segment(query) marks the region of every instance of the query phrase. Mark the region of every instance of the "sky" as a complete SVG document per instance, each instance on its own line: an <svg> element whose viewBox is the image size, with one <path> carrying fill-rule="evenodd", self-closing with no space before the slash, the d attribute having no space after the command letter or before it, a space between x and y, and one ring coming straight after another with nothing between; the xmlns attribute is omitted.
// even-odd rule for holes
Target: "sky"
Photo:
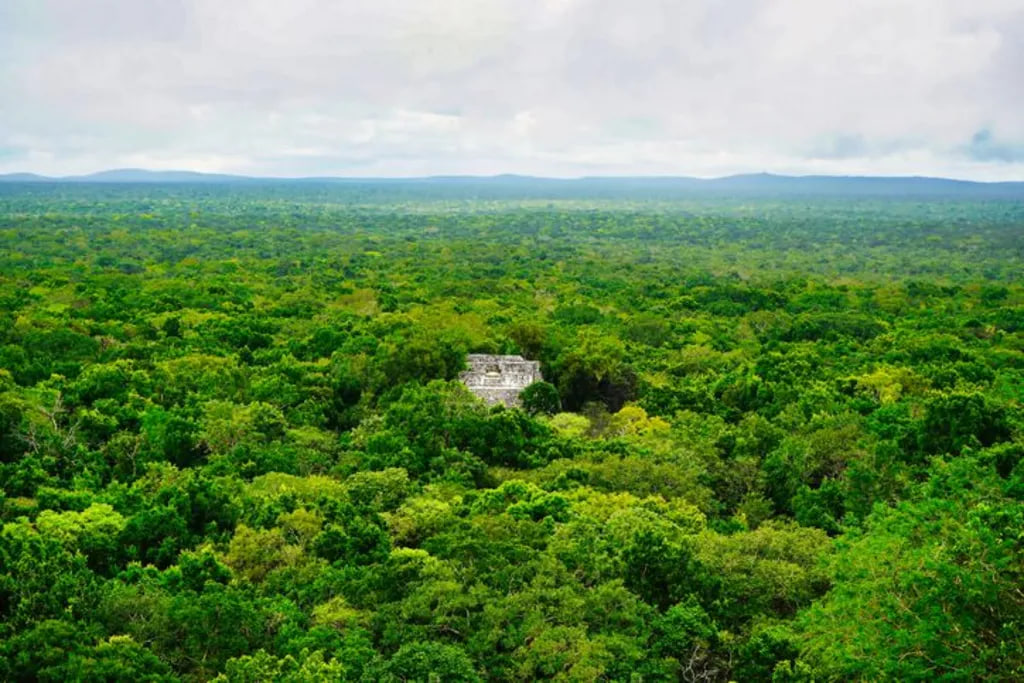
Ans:
<svg viewBox="0 0 1024 683"><path fill-rule="evenodd" d="M183 169L268 176L400 176L515 173L567 177L585 175L687 175L707 177L750 172L941 176L987 180L1024 180L1024 0L0 0L0 173L26 171L62 176L113 168Z"/></svg>

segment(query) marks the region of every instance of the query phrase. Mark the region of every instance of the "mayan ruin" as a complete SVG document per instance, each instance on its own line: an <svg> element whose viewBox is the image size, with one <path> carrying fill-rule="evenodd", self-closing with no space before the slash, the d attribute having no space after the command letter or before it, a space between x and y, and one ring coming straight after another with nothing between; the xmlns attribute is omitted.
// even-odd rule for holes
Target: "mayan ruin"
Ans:
<svg viewBox="0 0 1024 683"><path fill-rule="evenodd" d="M529 385L543 380L539 361L529 361L518 355L469 354L466 359L469 369L460 374L460 379L472 392L490 405L501 403L508 407L519 406L519 394Z"/></svg>

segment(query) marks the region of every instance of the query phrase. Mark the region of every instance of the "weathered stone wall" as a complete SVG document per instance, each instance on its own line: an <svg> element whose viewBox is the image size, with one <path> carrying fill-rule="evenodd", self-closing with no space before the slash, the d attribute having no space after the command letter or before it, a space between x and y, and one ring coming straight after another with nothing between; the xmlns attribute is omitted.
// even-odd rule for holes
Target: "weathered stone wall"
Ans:
<svg viewBox="0 0 1024 683"><path fill-rule="evenodd" d="M461 381L476 395L491 405L501 403L510 407L519 405L519 393L532 383L543 380L539 361L528 361L517 355L468 354L467 359L468 370L460 374Z"/></svg>

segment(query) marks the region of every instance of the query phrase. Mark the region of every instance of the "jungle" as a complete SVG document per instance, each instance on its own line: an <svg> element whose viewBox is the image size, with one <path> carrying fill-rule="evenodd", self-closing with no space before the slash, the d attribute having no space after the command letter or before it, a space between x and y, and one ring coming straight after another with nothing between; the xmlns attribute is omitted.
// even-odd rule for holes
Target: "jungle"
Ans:
<svg viewBox="0 0 1024 683"><path fill-rule="evenodd" d="M794 195L538 188L510 182L493 186L451 183L0 184L0 681L486 681L1019 680L1024 674L1024 205L1018 198L880 194ZM523 393L522 407L486 406L458 380L468 353L513 354L540 361L544 380Z"/></svg>

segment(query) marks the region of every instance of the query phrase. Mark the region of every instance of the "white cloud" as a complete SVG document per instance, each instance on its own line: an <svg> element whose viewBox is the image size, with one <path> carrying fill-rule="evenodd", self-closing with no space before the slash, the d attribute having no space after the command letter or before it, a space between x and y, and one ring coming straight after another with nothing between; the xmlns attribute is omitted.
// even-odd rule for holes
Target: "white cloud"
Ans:
<svg viewBox="0 0 1024 683"><path fill-rule="evenodd" d="M1024 4L1017 0L649 0L385 0L337 2L325 0L5 0L0 9L0 169L71 173L128 165L266 174L414 175L427 173L646 174L712 175L752 171L955 175L988 179L1024 177Z"/></svg>

